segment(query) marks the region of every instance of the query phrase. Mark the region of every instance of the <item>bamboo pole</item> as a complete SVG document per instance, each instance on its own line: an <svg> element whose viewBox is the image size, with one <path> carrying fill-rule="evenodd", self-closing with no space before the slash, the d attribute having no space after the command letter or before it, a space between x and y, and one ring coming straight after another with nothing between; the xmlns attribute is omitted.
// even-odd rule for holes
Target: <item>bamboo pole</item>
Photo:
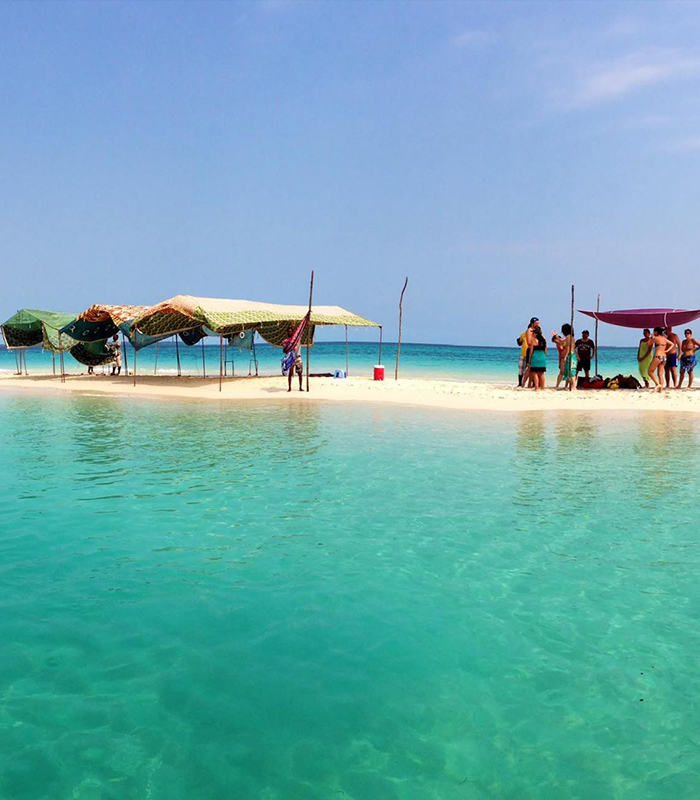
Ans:
<svg viewBox="0 0 700 800"><path fill-rule="evenodd" d="M219 391L222 392L222 384L223 362L223 336L220 336L220 360L219 383Z"/></svg>
<svg viewBox="0 0 700 800"><path fill-rule="evenodd" d="M56 373L55 356L55 355L56 354L52 352L52 368L53 374L55 377Z"/></svg>
<svg viewBox="0 0 700 800"><path fill-rule="evenodd" d="M127 356L126 339L124 334L122 331L122 343L123 357L125 373L128 377L128 361Z"/></svg>
<svg viewBox="0 0 700 800"><path fill-rule="evenodd" d="M28 375L27 361L26 356L26 348L21 352L23 352L24 362L24 375Z"/></svg>
<svg viewBox="0 0 700 800"><path fill-rule="evenodd" d="M398 380L401 347L402 327L402 307L404 294L409 280L407 276L404 285L400 295L399 306L399 315L398 338L396 362L395 375L395 380Z"/></svg>
<svg viewBox="0 0 700 800"><path fill-rule="evenodd" d="M314 275L313 269L311 272L310 284L309 303L308 309L309 313L309 320L307 328L307 341L306 364L306 388L307 394L310 390L309 382L310 366L310 344L312 329L311 318Z"/></svg>
<svg viewBox="0 0 700 800"><path fill-rule="evenodd" d="M598 318L596 315L595 326L594 338L595 352L595 376L599 375L598 374L598 329L599 323ZM597 304L596 311L598 315L600 308L600 293L597 296Z"/></svg>
<svg viewBox="0 0 700 800"><path fill-rule="evenodd" d="M571 290L571 311L570 322L571 328L572 346L576 347L575 346L575 341L576 339L574 331L574 321L575 293L575 288L572 283ZM570 390L577 388L578 378L578 373L573 375Z"/></svg>
<svg viewBox="0 0 700 800"><path fill-rule="evenodd" d="M382 361L382 355L383 333L383 326L380 325L379 328L380 330L379 345L378 364L381 365Z"/></svg>
<svg viewBox="0 0 700 800"><path fill-rule="evenodd" d="M137 366L137 351L135 348L134 353L133 378L133 385L136 386Z"/></svg>
<svg viewBox="0 0 700 800"><path fill-rule="evenodd" d="M348 327L349 326L345 325L345 347L346 365L346 369L345 373L347 378L349 375L349 356L348 333Z"/></svg>
<svg viewBox="0 0 700 800"><path fill-rule="evenodd" d="M179 348L179 338L178 334L175 334L176 351L177 371L178 377L181 377L181 366Z"/></svg>
<svg viewBox="0 0 700 800"><path fill-rule="evenodd" d="M154 376L158 375L157 374L158 356L158 348L159 342L155 342L155 351L154 372Z"/></svg>
<svg viewBox="0 0 700 800"><path fill-rule="evenodd" d="M202 349L203 369L203 377L206 378L206 369L205 354L204 339L204 335L201 340Z"/></svg>
<svg viewBox="0 0 700 800"><path fill-rule="evenodd" d="M65 374L64 355L62 347L62 335L59 330L59 338L58 336L59 344L59 357L61 376L61 382L65 384Z"/></svg>

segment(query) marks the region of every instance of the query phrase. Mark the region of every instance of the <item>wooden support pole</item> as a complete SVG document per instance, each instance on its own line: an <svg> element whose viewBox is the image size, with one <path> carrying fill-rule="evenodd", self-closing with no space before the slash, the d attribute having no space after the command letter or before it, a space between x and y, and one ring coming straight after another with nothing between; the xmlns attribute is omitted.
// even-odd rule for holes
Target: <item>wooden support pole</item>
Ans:
<svg viewBox="0 0 700 800"><path fill-rule="evenodd" d="M155 344L155 351L154 372L154 376L158 375L157 374L158 356L158 347L159 343L157 341Z"/></svg>
<svg viewBox="0 0 700 800"><path fill-rule="evenodd" d="M128 361L127 356L126 339L122 331L122 343L123 357L125 373L128 377Z"/></svg>
<svg viewBox="0 0 700 800"><path fill-rule="evenodd" d="M176 354L177 367L177 371L178 377L181 377L181 366L179 348L179 338L178 334L175 334Z"/></svg>
<svg viewBox="0 0 700 800"><path fill-rule="evenodd" d="M137 354L138 350L134 349L134 356L133 377L133 386L136 386L137 366Z"/></svg>
<svg viewBox="0 0 700 800"><path fill-rule="evenodd" d="M222 392L222 386L223 364L224 357L223 354L223 336L220 336L220 360L219 383L219 391Z"/></svg>
<svg viewBox="0 0 700 800"><path fill-rule="evenodd" d="M309 378L310 374L310 346L312 331L313 330L311 320L312 302L314 278L314 272L312 269L311 274L310 283L309 304L308 308L309 314L309 320L307 328L307 341L306 364L306 388L307 394L310 390Z"/></svg>
<svg viewBox="0 0 700 800"><path fill-rule="evenodd" d="M347 378L349 375L349 356L348 333L348 327L349 326L345 325L345 349L346 365L346 369L345 373Z"/></svg>
<svg viewBox="0 0 700 800"><path fill-rule="evenodd" d="M383 333L383 326L379 326L380 333L379 342L378 364L381 365L382 361L382 355Z"/></svg>
<svg viewBox="0 0 700 800"><path fill-rule="evenodd" d="M55 353L52 352L52 368L53 374L55 377L56 373L55 354Z"/></svg>
<svg viewBox="0 0 700 800"><path fill-rule="evenodd" d="M406 277L404 285L400 295L399 306L399 314L398 337L397 350L395 374L395 380L398 380L402 332L402 308L404 295L409 279L410 278Z"/></svg>
<svg viewBox="0 0 700 800"><path fill-rule="evenodd" d="M206 370L205 353L204 338L206 337L202 337L201 341L202 349L203 371L203 377L206 378Z"/></svg>
<svg viewBox="0 0 700 800"><path fill-rule="evenodd" d="M59 343L59 357L61 376L61 382L65 384L65 374L64 355L62 345L62 335L59 330L59 335L58 339Z"/></svg>
<svg viewBox="0 0 700 800"><path fill-rule="evenodd" d="M594 338L595 354L595 376L599 375L598 374L598 331L599 321L596 315L595 326ZM597 304L596 311L598 315L600 308L600 293L597 296Z"/></svg>

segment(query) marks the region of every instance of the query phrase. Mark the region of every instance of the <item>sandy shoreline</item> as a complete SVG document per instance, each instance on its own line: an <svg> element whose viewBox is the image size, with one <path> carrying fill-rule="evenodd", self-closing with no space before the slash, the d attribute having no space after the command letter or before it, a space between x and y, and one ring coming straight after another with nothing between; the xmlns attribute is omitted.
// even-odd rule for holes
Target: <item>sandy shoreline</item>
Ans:
<svg viewBox="0 0 700 800"><path fill-rule="evenodd" d="M695 389L657 393L646 391L580 391L572 393L550 389L539 393L502 384L420 379L378 382L365 378L351 378L344 380L317 378L311 380L311 391L308 395L297 390L287 395L285 380L280 377L226 378L220 393L218 379L164 376L138 377L136 387L131 377L68 375L65 384L52 375L13 376L0 376L0 391L16 394L33 393L64 395L73 394L184 399L200 401L281 401L299 403L326 401L383 403L474 411L573 410L667 411L700 412L700 396Z"/></svg>

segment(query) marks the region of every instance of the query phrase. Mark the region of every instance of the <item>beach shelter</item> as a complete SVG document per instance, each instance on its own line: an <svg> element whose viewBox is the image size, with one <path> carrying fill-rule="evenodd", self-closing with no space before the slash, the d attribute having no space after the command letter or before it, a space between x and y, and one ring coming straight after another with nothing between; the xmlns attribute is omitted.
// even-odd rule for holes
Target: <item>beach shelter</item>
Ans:
<svg viewBox="0 0 700 800"><path fill-rule="evenodd" d="M579 310L581 313L600 321L621 327L641 329L659 327L663 328L684 325L700 317L700 309L694 310L667 308L651 308L649 309L628 309L604 312Z"/></svg>
<svg viewBox="0 0 700 800"><path fill-rule="evenodd" d="M22 369L22 361L24 357L24 370L26 375L26 354L22 351L40 344L54 355L62 352L59 332L62 327L74 318L73 314L35 309L21 309L0 326L5 343L8 349L19 350L19 357L17 361L19 374Z"/></svg>
<svg viewBox="0 0 700 800"><path fill-rule="evenodd" d="M150 336L179 334L201 328L221 337L222 354L219 361L223 364L223 337L231 337L249 330L256 331L270 344L281 347L290 326L296 327L309 311L309 306L275 304L244 300L195 297L187 295L178 295L151 307L133 322L135 326L142 333ZM381 357L381 325L337 306L322 306L314 305L311 309L310 325L306 327L301 344L309 346L313 343L316 325L342 325L346 327L378 327L380 331L380 361Z"/></svg>

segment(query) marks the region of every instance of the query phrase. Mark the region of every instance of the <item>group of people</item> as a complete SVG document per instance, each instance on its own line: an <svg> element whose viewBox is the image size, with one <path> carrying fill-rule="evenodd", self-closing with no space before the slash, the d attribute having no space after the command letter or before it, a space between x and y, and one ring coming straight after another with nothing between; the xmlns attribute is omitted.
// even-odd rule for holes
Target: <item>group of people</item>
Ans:
<svg viewBox="0 0 700 800"><path fill-rule="evenodd" d="M112 358L111 362L112 367L111 376L120 375L122 366L122 353L121 346L119 342L118 334L115 334L111 341L105 343L105 348L111 352ZM88 365L87 373L90 375L94 375L94 365Z"/></svg>
<svg viewBox="0 0 700 800"><path fill-rule="evenodd" d="M551 341L557 347L559 372L556 383L557 390L564 380L564 388L570 390L577 388L577 374L583 370L586 380L590 379L591 363L596 351L596 346L591 338L588 330L584 330L580 339L575 340L571 325L565 323L561 328L561 334L551 331ZM532 317L528 326L516 340L521 349L518 373L518 387L533 387L536 391L545 389L545 377L548 348L546 339L542 331L539 318Z"/></svg>
<svg viewBox="0 0 700 800"><path fill-rule="evenodd" d="M692 329L685 329L683 340L676 334L670 326L644 330L638 347L637 358L640 374L646 388L650 388L650 380L654 389L673 388L682 388L686 374L688 378L688 388L692 387L695 367L697 362L696 352L700 349L700 342L694 338ZM560 333L553 331L551 341L557 347L559 372L556 383L557 390L564 381L564 388L571 390L577 387L579 371L584 373L586 381L590 381L591 364L596 352L596 346L587 329L583 331L580 339L575 339L571 325L563 324ZM528 326L516 340L521 349L518 373L518 387L533 387L536 391L545 389L545 377L548 348L546 339L542 331L539 318L532 317ZM680 363L680 375L677 369Z"/></svg>
<svg viewBox="0 0 700 800"><path fill-rule="evenodd" d="M688 377L688 388L692 387L695 367L697 362L696 352L700 347L700 343L693 336L692 329L685 329L683 341L674 331L671 325L665 328L655 327L652 335L650 329L644 329L642 338L639 343L637 357L640 374L646 387L650 387L649 379L653 382L655 389L672 388L682 388L686 373ZM678 372L679 355L680 357L680 376Z"/></svg>

